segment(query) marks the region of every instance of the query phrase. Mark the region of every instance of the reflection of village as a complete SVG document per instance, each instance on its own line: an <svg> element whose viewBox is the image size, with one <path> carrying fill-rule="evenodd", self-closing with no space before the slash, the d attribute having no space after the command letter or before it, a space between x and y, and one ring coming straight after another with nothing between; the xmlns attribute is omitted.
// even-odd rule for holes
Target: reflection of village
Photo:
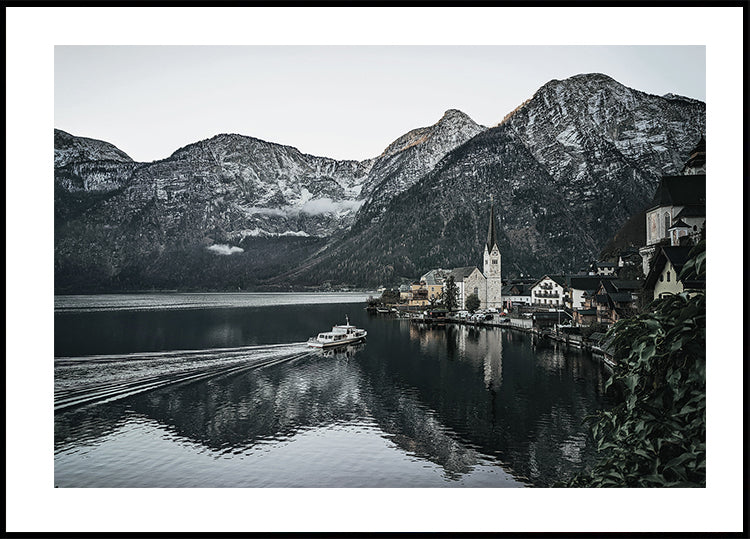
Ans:
<svg viewBox="0 0 750 539"><path fill-rule="evenodd" d="M484 249L483 271L474 266L430 270L413 283L401 285L398 290L381 289L381 311L408 317L419 323L447 323L510 327L600 352L605 351L604 332L619 320L636 315L654 299L683 292L704 293L705 279L679 279L692 247L705 235L705 141L702 137L679 175L663 177L645 216L646 232L643 247L623 248L615 259L596 262L574 274L510 278L501 278L501 255L498 247L494 208L490 208L489 230ZM449 287L455 290L455 309L445 309L445 294ZM478 300L478 308L469 310L467 301L473 294Z"/></svg>
<svg viewBox="0 0 750 539"><path fill-rule="evenodd" d="M517 417L532 421L532 432L527 432L527 445L521 454L507 452L503 455L515 472L536 481L545 473L540 468L546 460L541 454L556 453L556 461L576 465L582 462L584 452L590 451L580 417L573 416L572 409L587 410L586 414L593 413L593 402L580 396L584 388L598 396L604 396L607 371L589 360L586 354L568 352L563 345L538 339L534 335L503 331L499 328L480 328L475 326L451 324L441 325L413 324L403 321L402 329L409 332L410 339L418 344L422 357L431 357L438 365L437 369L443 386L460 383L460 379L448 370L451 364L466 365L474 374L474 378L482 380L488 402L488 421L492 429L502 431L516 427L506 423ZM540 377L554 378L559 385L550 386L551 394L543 396L527 394L525 383ZM477 421L478 437L484 436ZM505 383L506 368L509 383Z"/></svg>

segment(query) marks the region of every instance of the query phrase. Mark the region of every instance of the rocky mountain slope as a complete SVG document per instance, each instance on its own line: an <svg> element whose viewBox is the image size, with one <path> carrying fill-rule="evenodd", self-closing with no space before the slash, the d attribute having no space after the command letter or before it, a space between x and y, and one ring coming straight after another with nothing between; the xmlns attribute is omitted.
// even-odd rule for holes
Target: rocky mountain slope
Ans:
<svg viewBox="0 0 750 539"><path fill-rule="evenodd" d="M239 270L246 284L256 284L255 272L249 277L246 268L262 269L263 264L249 257L271 256L273 242L253 240L276 237L279 248L272 258L296 264L326 243L320 241L350 228L361 205L377 194L380 202L413 184L422 172L430 170L442 156L483 129L459 111L448 111L436 125L412 131L396 140L378 158L361 161L341 161L304 154L294 148L239 135L224 134L181 148L165 159L151 163L134 163L128 156L110 144L55 131L56 229L56 276L60 289L79 288L81 274L96 274L98 286L123 286L121 272L132 276L144 286L159 282L166 268L178 271L172 286L184 284L188 267L191 275L204 273L195 260L207 263L204 251L211 255L209 266L218 266L215 283L223 283L231 272L234 283ZM197 280L192 286L210 287L211 279ZM237 255L230 263L222 254ZM285 241L291 238L306 238L310 241ZM76 284L66 281L75 276Z"/></svg>
<svg viewBox="0 0 750 539"><path fill-rule="evenodd" d="M705 130L705 104L695 100L654 96L625 87L605 75L591 74L548 83L497 127L483 132L449 153L434 169L385 208L386 219L351 231L346 238L301 268L279 277L313 282L348 277L356 284L393 282L418 275L430 268L481 264L482 239L486 230L491 195L500 219L500 245L504 275L575 271L592 260L630 217L641 212L650 200L662 175L678 171Z"/></svg>
<svg viewBox="0 0 750 539"><path fill-rule="evenodd" d="M504 274L574 270L593 258L626 220L647 205L661 175L677 171L705 129L705 103L672 95L659 97L632 90L603 75L592 74L549 82L492 129L481 127L460 111L450 110L433 126L415 129L393 141L377 158L360 161L341 161L303 154L294 148L239 135L221 135L180 148L168 158L151 163L136 163L111 144L55 131L55 263L56 291L152 288L234 289L261 286L319 285L324 282L365 286L392 283L413 277L430 268L478 264L489 211L489 198L493 195L500 222Z"/></svg>
<svg viewBox="0 0 750 539"><path fill-rule="evenodd" d="M356 217L355 231L367 226L372 222L377 222L392 199L412 186L436 165L450 149L456 148L487 128L476 124L466 113L450 108L437 123L432 126L413 130L392 142L376 160L369 174L368 189L365 190L365 203Z"/></svg>

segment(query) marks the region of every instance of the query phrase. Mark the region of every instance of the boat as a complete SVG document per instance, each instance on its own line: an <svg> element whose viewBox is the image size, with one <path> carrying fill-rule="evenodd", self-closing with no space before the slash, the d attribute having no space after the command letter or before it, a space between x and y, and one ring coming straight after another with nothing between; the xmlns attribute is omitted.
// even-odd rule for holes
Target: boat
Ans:
<svg viewBox="0 0 750 539"><path fill-rule="evenodd" d="M329 348L347 345L364 341L368 331L349 324L349 319L346 315L346 324L333 326L331 332L324 332L320 333L315 337L310 338L307 344L312 347L319 348Z"/></svg>

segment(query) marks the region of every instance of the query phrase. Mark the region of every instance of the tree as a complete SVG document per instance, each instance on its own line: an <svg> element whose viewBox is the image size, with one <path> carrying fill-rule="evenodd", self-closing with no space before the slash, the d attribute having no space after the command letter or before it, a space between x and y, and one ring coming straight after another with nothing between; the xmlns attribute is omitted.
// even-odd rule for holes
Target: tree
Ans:
<svg viewBox="0 0 750 539"><path fill-rule="evenodd" d="M649 307L650 312L616 323L608 334L612 341L616 366L604 389L613 386L621 392L621 401L611 410L600 412L593 427L593 435L598 451L597 461L590 473L577 476L564 486L666 487L706 487L706 406L705 383L706 355L705 294L687 291L655 300ZM691 252L691 258L683 268L680 279L705 278L705 242L701 241Z"/></svg>
<svg viewBox="0 0 750 539"><path fill-rule="evenodd" d="M480 307L481 303L479 298L477 294L472 293L467 296L465 301L465 305L467 310L472 313L476 311Z"/></svg>
<svg viewBox="0 0 750 539"><path fill-rule="evenodd" d="M449 312L454 310L457 305L458 290L453 275L450 275L445 282L443 289L443 304Z"/></svg>
<svg viewBox="0 0 750 539"><path fill-rule="evenodd" d="M400 292L396 289L385 289L382 294L380 300L382 304L395 304L399 302L400 298Z"/></svg>

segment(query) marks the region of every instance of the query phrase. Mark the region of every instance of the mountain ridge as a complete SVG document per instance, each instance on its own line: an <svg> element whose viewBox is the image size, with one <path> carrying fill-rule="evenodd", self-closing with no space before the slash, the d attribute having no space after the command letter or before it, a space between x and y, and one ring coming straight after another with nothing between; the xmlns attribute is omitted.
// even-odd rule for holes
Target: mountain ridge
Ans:
<svg viewBox="0 0 750 539"><path fill-rule="evenodd" d="M167 159L138 164L108 143L92 144L91 152L68 152L55 168L55 246L56 286L64 290L82 286L77 275L88 271L102 287L122 288L154 285L210 287L209 266L218 285L241 279L240 287L303 285L318 286L325 282L363 286L400 282L429 268L478 264L477 247L486 228L489 197L494 196L501 221L500 244L508 274L568 269L596 255L622 224L649 200L660 175L678 170L695 140L705 132L705 103L687 99L658 97L625 87L607 75L588 74L546 83L494 128L482 127L458 109L450 109L433 125L413 129L391 142L378 157L360 161L310 156L293 147L226 132L176 149ZM274 259L273 270L257 259L259 255Z"/></svg>

